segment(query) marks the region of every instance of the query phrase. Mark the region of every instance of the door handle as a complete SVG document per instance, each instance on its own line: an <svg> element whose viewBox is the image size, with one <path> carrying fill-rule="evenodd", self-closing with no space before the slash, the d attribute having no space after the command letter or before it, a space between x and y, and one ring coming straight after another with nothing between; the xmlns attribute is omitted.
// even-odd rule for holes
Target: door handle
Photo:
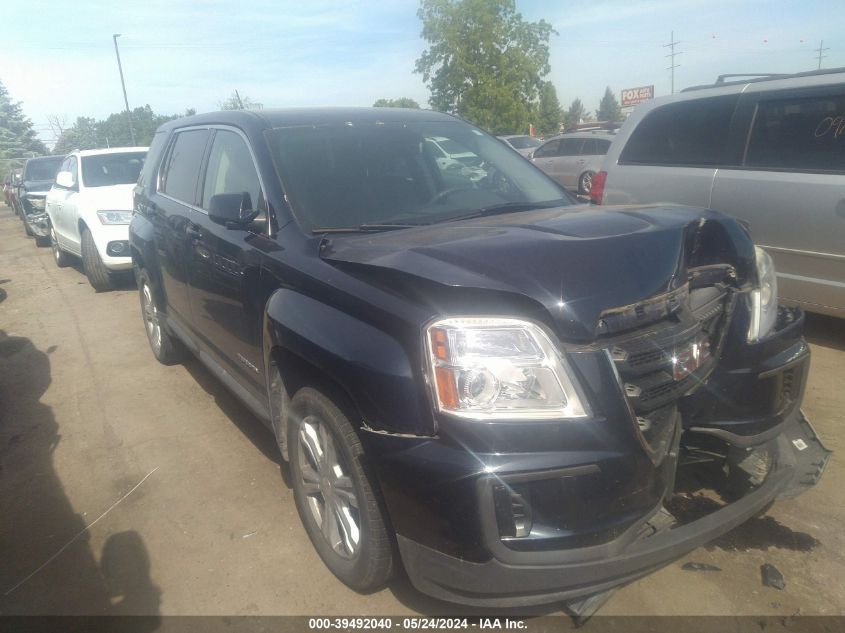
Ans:
<svg viewBox="0 0 845 633"><path fill-rule="evenodd" d="M202 235L199 229L199 226L195 225L189 225L186 229L186 234L188 238L195 240L201 240Z"/></svg>

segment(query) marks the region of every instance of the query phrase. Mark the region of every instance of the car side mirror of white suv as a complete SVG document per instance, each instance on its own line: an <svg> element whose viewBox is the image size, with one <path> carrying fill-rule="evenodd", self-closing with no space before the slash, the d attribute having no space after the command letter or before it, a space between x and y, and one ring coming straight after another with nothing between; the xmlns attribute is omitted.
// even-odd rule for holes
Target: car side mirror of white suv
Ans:
<svg viewBox="0 0 845 633"><path fill-rule="evenodd" d="M70 171L59 171L56 177L56 185L65 188L70 189L75 188L76 184Z"/></svg>

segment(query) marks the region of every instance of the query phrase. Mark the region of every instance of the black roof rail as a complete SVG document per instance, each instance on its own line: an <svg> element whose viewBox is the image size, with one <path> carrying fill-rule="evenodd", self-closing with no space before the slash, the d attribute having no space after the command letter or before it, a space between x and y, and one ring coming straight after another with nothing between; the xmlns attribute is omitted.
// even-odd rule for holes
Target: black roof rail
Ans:
<svg viewBox="0 0 845 633"><path fill-rule="evenodd" d="M748 73L726 74L719 75L713 84L698 85L685 88L680 92L685 92L705 89L724 86L739 85L783 79L804 77L833 74L845 73L845 67L825 69L795 73Z"/></svg>

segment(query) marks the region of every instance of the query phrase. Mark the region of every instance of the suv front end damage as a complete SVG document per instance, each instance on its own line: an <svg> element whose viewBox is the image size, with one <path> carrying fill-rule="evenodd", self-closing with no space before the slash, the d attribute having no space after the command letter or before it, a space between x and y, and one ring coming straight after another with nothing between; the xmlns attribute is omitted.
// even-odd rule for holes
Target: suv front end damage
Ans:
<svg viewBox="0 0 845 633"><path fill-rule="evenodd" d="M619 306L603 307L596 293L572 301L571 314L595 318L548 321L530 315L560 353L584 406L581 415L540 416L456 414L443 406L443 377L428 367L436 430L429 438L364 432L366 451L374 460L407 573L417 589L439 598L472 605L518 606L574 599L603 592L644 575L733 528L766 508L773 500L800 493L819 480L829 456L800 409L809 363L809 349L802 337L803 315L799 310L776 307L776 294L765 297L773 316L761 333L760 301L755 308L752 297L765 283L765 273L753 248L730 220L713 217L688 225L681 247L674 250L675 265L663 267L672 278L663 291ZM720 508L696 519L672 514L679 497L690 493L690 480ZM456 392L484 393L484 386L455 379ZM624 261L635 241L616 240L614 256ZM638 212L637 216L665 229L665 215ZM450 306L449 288L430 301L439 307ZM474 377L488 371L477 354L472 353ZM467 355L467 342L441 336L437 344L456 344ZM415 275L434 277L433 270L417 265ZM492 327L513 327L501 319L488 319ZM429 351L437 365L438 353L430 342ZM509 309L504 294L498 310Z"/></svg>

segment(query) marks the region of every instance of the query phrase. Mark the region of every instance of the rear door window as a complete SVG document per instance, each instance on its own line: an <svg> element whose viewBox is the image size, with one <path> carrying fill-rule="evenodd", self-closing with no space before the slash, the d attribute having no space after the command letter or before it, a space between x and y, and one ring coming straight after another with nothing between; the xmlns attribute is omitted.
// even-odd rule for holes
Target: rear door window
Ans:
<svg viewBox="0 0 845 633"><path fill-rule="evenodd" d="M581 148L584 142L584 139L573 138L561 139L561 145L559 155L562 156L578 156L581 152Z"/></svg>
<svg viewBox="0 0 845 633"><path fill-rule="evenodd" d="M184 203L195 204L197 183L203 156L209 135L209 130L205 129L183 131L176 134L166 163L162 173L162 192Z"/></svg>
<svg viewBox="0 0 845 633"><path fill-rule="evenodd" d="M678 102L661 107L649 113L633 132L621 154L619 162L626 164L697 166L717 166L723 163L728 142L730 125L739 95L724 96Z"/></svg>
<svg viewBox="0 0 845 633"><path fill-rule="evenodd" d="M761 101L756 109L745 160L745 167L761 169L785 169L803 171L845 171L845 94L819 97L793 98Z"/></svg>
<svg viewBox="0 0 845 633"><path fill-rule="evenodd" d="M586 139L584 142L580 153L583 155L597 155L597 144L596 139Z"/></svg>

